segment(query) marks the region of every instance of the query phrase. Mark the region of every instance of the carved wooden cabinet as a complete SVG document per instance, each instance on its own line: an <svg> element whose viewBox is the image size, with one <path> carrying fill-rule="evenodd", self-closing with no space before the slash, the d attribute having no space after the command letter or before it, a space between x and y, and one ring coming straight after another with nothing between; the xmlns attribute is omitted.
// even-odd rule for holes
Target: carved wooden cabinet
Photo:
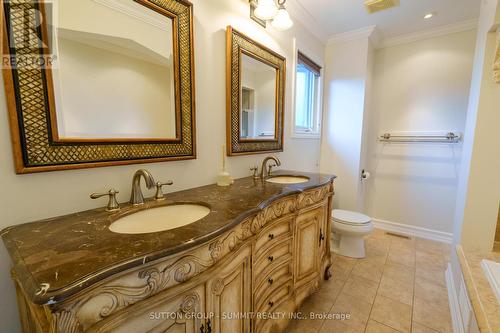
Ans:
<svg viewBox="0 0 500 333"><path fill-rule="evenodd" d="M206 332L218 332L216 333L228 332L241 333L250 332L251 323L249 318L239 318L237 314L249 313L252 309L251 290L251 245L245 245L233 257L228 260L226 264L222 264L220 270L218 270L211 276L207 282L207 293Z"/></svg>
<svg viewBox="0 0 500 333"><path fill-rule="evenodd" d="M251 333L284 332L290 319L287 315L270 318L273 313L290 313L296 310L306 297L318 288L322 280L329 277L331 258L329 247L330 224L329 220L333 191L333 181L324 185L278 199L229 230L199 246L112 276L59 303L41 306L32 304L18 287L24 332L77 333L87 332L152 333Z"/></svg>

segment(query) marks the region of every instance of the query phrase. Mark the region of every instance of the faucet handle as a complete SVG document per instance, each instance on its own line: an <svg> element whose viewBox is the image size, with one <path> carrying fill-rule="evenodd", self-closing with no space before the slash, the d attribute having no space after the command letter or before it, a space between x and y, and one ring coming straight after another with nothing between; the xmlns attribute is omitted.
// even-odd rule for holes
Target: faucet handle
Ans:
<svg viewBox="0 0 500 333"><path fill-rule="evenodd" d="M260 177L256 174L258 174L258 168L259 167L255 166L251 168L250 167L250 171L254 172L253 173L253 177L254 179L258 179Z"/></svg>
<svg viewBox="0 0 500 333"><path fill-rule="evenodd" d="M162 190L163 186L172 185L173 183L173 181L168 181L166 182L157 182L156 185L157 190L156 191L155 199L156 201L160 201L165 199L164 194Z"/></svg>
<svg viewBox="0 0 500 333"><path fill-rule="evenodd" d="M106 196L110 197L109 198L108 203L106 209L106 211L111 212L115 212L120 210L119 203L117 202L116 195L120 192L112 188L106 193L100 193L102 194L96 193L92 193L90 196L91 199L97 199Z"/></svg>
<svg viewBox="0 0 500 333"><path fill-rule="evenodd" d="M272 168L274 167L278 167L277 166L276 164L270 164L268 167L268 174L266 175L271 176L272 172Z"/></svg>

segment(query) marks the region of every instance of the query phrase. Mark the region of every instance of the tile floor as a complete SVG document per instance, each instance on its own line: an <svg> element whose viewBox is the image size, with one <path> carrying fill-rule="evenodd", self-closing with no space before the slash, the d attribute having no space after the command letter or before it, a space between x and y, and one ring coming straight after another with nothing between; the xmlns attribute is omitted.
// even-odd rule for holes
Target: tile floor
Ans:
<svg viewBox="0 0 500 333"><path fill-rule="evenodd" d="M306 315L312 312L318 314L339 313L350 314L350 318L343 320L325 319L305 319L293 321L287 329L287 333L324 333L333 332L337 333L360 332L373 333L410 332L421 333L452 332L451 322L445 278L445 272L449 259L450 245L418 238L409 239L388 235L384 231L376 229L366 240L367 257L363 259L355 259L333 255L332 279L324 283L320 290L309 298L299 310Z"/></svg>

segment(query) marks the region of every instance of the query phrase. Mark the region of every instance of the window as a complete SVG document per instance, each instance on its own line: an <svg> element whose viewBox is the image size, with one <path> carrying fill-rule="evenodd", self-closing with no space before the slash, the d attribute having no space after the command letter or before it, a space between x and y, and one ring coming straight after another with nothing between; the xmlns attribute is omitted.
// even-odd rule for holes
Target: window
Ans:
<svg viewBox="0 0 500 333"><path fill-rule="evenodd" d="M320 132L321 114L321 91L320 87L321 71L321 67L300 52L298 52L296 72L295 83L295 109L294 126L293 130L295 135L309 137L318 137Z"/></svg>

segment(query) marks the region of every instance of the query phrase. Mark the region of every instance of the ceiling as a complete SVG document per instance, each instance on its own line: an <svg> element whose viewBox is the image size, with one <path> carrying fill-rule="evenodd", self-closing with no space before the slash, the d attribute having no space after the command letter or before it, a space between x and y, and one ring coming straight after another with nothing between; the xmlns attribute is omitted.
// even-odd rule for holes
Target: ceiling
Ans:
<svg viewBox="0 0 500 333"><path fill-rule="evenodd" d="M345 32L376 25L382 33L384 37L388 38L400 35L429 29L445 25L478 18L481 0L400 0L400 6L372 14L368 14L365 9L362 0L289 0L289 4L293 2L310 16L309 22L315 21L326 37ZM436 13L433 18L426 20L422 17L429 12Z"/></svg>

